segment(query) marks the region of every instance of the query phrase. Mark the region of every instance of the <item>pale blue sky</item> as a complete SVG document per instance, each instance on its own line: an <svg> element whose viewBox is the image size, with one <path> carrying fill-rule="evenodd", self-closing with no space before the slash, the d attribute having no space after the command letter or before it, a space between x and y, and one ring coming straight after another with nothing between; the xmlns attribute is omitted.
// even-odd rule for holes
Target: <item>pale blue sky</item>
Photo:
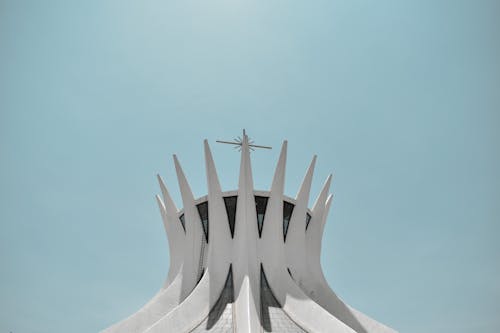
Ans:
<svg viewBox="0 0 500 333"><path fill-rule="evenodd" d="M215 145L215 139L232 139L245 127L255 141L278 148L284 138L289 140L286 194L294 196L313 153L319 156L313 187L314 198L328 173L334 173L332 209L326 227L322 261L329 283L348 303L404 333L496 333L500 331L500 83L500 2L495 0L343 1L224 0L194 1L18 1L0 0L0 333L94 333L135 311L160 288L168 268L168 247L153 195L159 192L154 174L161 173L181 207L171 155L177 153L197 197L206 194L202 139L210 140L224 190L236 188L239 157L230 147ZM279 149L253 153L255 187L268 189Z"/></svg>

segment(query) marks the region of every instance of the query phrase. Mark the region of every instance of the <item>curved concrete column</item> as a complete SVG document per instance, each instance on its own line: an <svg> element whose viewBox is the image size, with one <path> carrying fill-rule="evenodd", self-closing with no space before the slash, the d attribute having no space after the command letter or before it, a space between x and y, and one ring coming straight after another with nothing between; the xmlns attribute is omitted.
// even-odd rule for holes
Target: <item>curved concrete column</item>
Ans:
<svg viewBox="0 0 500 333"><path fill-rule="evenodd" d="M235 225L233 246L234 280L235 299L234 306L234 315L235 325L240 333L247 333L258 332L260 329L260 300L259 287L260 267L257 262L257 242L259 234L258 232L253 185L253 179L251 167L249 146L248 141L248 137L244 132L242 143L238 195L238 202L236 212L236 221Z"/></svg>
<svg viewBox="0 0 500 333"><path fill-rule="evenodd" d="M307 208L316 159L315 155L308 168L296 197L296 203L289 226L288 233L285 245L286 249L286 257L287 265L293 277L295 277L295 282L300 285L303 279L307 279L307 262L308 262L306 246L306 220Z"/></svg>
<svg viewBox="0 0 500 333"><path fill-rule="evenodd" d="M200 268L200 263L204 258L200 257L204 234L200 218L191 189L176 155L173 157L183 204L184 206L184 216L186 235L183 249L184 255L184 261L181 272L182 276L182 285L181 300L185 299L191 292L196 285L201 275Z"/></svg>
<svg viewBox="0 0 500 333"><path fill-rule="evenodd" d="M283 208L284 190L286 166L287 150L287 141L283 141L281 151L275 171L270 192L262 230L262 236L259 242L259 257L264 267L268 281L273 288L275 295L279 295L278 299L282 298L286 291L280 286L279 281L281 274L280 270L286 271L286 262L283 229Z"/></svg>
<svg viewBox="0 0 500 333"><path fill-rule="evenodd" d="M157 175L158 180L162 194L163 200L157 195L156 197L167 236L169 246L170 262L168 274L164 286L165 289L173 280L179 272L183 261L183 246L185 239L185 233L178 217L178 211L161 177Z"/></svg>

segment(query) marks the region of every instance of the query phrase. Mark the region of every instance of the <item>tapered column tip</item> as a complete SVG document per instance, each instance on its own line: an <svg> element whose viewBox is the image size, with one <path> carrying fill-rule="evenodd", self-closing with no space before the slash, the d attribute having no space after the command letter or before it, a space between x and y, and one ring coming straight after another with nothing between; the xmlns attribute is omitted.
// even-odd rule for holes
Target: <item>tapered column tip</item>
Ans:
<svg viewBox="0 0 500 333"><path fill-rule="evenodd" d="M158 204L161 208L165 210L166 208L164 203L160 196L157 194L156 193L155 197Z"/></svg>
<svg viewBox="0 0 500 333"><path fill-rule="evenodd" d="M316 163L317 157L317 155L313 155L313 157L310 163L310 168L313 169L314 169Z"/></svg>
<svg viewBox="0 0 500 333"><path fill-rule="evenodd" d="M161 176L159 175L161 174L157 174L156 176L159 184L161 186L159 187L164 187L165 185L165 184Z"/></svg>
<svg viewBox="0 0 500 333"><path fill-rule="evenodd" d="M207 139L205 139L204 142L204 147L205 155L210 152L210 147Z"/></svg>
<svg viewBox="0 0 500 333"><path fill-rule="evenodd" d="M176 154L171 155L173 156L174 166L175 164L176 170L178 169L181 169L180 163Z"/></svg>

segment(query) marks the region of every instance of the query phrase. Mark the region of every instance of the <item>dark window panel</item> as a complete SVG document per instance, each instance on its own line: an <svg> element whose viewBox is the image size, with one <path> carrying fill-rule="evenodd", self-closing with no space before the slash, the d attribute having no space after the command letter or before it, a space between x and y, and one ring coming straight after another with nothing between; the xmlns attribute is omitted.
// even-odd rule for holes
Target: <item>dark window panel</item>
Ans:
<svg viewBox="0 0 500 333"><path fill-rule="evenodd" d="M209 242L208 235L209 222L208 217L208 203L206 200L205 202L198 204L197 207L201 221L203 228L203 229L207 243Z"/></svg>
<svg viewBox="0 0 500 333"><path fill-rule="evenodd" d="M224 197L224 200L230 228L232 238L234 238L235 219L236 217L237 197L238 196L231 196L227 197Z"/></svg>
<svg viewBox="0 0 500 333"><path fill-rule="evenodd" d="M284 241L286 241L286 237L290 221L293 212L294 206L294 205L286 201L284 201L283 210L283 233Z"/></svg>
<svg viewBox="0 0 500 333"><path fill-rule="evenodd" d="M263 226L269 197L259 196L255 196L256 211L258 228L259 232L259 237L263 236L262 235ZM225 206L228 217L229 225L232 237L234 237L234 233L236 217L237 196L224 197ZM286 236L288 231L289 225L294 209L294 205L291 202L283 201L283 233L284 241L286 241ZM200 217L206 241L208 242L208 230L209 226L208 211L208 202L206 201L197 205L198 212ZM185 233L185 218L183 213L179 218L184 231ZM311 220L311 215L306 212L306 231Z"/></svg>
<svg viewBox="0 0 500 333"><path fill-rule="evenodd" d="M259 233L259 237L261 237L262 233L263 226L265 214L267 206L268 201L268 197L260 196L255 196L256 209L257 217L257 221Z"/></svg>
<svg viewBox="0 0 500 333"><path fill-rule="evenodd" d="M221 318L228 305L229 304L234 302L234 292L232 270L232 266L231 264L226 280L224 287L218 299L210 311L208 316L208 320L206 326L206 331L211 330ZM231 332L233 333L234 325L230 325L232 326Z"/></svg>
<svg viewBox="0 0 500 333"><path fill-rule="evenodd" d="M272 332L273 330L271 317L269 308L281 308L281 307L268 283L264 270L261 263L260 285L261 303L261 315L262 325L265 332Z"/></svg>
<svg viewBox="0 0 500 333"><path fill-rule="evenodd" d="M311 220L311 216L308 212L306 215L306 231L308 227Z"/></svg>
<svg viewBox="0 0 500 333"><path fill-rule="evenodd" d="M183 213L182 215L180 215L179 219L181 223L182 227L184 231L185 232L186 232L185 225L185 218Z"/></svg>

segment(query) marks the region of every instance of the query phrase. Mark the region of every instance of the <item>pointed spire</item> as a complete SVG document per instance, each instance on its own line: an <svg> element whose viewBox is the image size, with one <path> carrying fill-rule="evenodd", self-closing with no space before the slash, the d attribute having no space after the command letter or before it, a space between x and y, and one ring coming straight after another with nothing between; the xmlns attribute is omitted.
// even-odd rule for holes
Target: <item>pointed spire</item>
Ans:
<svg viewBox="0 0 500 333"><path fill-rule="evenodd" d="M194 204L194 197L191 189L187 180L184 172L180 164L176 155L174 153L173 157L177 176L179 186L184 207L186 207L186 202L190 203L193 202Z"/></svg>
<svg viewBox="0 0 500 333"><path fill-rule="evenodd" d="M306 216L308 205L313 175L317 157L315 155L312 160L307 170L296 196L296 202L294 210L290 224L289 231L291 239L296 241L305 233L306 227Z"/></svg>
<svg viewBox="0 0 500 333"><path fill-rule="evenodd" d="M159 174L157 174L157 177L162 194L163 198L163 200L166 211L172 214L177 214L178 210L167 189L165 185L163 180Z"/></svg>
<svg viewBox="0 0 500 333"><path fill-rule="evenodd" d="M195 204L195 200L191 189L176 155L173 155L174 162L183 204L184 208L184 216L186 235L184 246L184 263L182 267L183 271L182 289L181 298L186 298L193 289L201 276L203 268L203 257L201 254L202 245L204 241L204 237L202 225L199 213Z"/></svg>
<svg viewBox="0 0 500 333"><path fill-rule="evenodd" d="M282 145L280 155L276 166L266 210L262 230L262 238L264 243L271 244L275 243L280 244L283 242L283 199L285 178L287 154L287 141L285 140Z"/></svg>
<svg viewBox="0 0 500 333"><path fill-rule="evenodd" d="M327 198L332 178L332 177L331 173L327 178L322 188L322 189L315 202L312 209L313 212L319 209L323 209L325 203Z"/></svg>
<svg viewBox="0 0 500 333"><path fill-rule="evenodd" d="M285 176L287 156L287 140L284 140L282 146L281 151L275 171L271 188L271 194L274 190L275 193L283 195L284 189Z"/></svg>
<svg viewBox="0 0 500 333"><path fill-rule="evenodd" d="M333 198L333 194L330 194L328 197L324 206L320 222L317 228L318 228L317 234L319 235L318 243L316 245L319 255L321 255L321 247L324 230L326 222L331 205Z"/></svg>
<svg viewBox="0 0 500 333"><path fill-rule="evenodd" d="M192 233L199 228L198 227L201 223L195 204L195 200L190 186L187 180L184 172L180 164L176 155L174 153L173 157L180 191L184 209L184 215L186 234L190 229ZM199 223L195 223L196 220Z"/></svg>
<svg viewBox="0 0 500 333"><path fill-rule="evenodd" d="M156 200L161 214L164 227L168 239L169 247L173 246L171 245L170 239L171 235L169 230L170 226L169 227L170 222L168 219L165 206L162 200L159 195L155 195ZM170 253L172 253L172 249L170 249Z"/></svg>
<svg viewBox="0 0 500 333"><path fill-rule="evenodd" d="M206 171L208 192L208 205L209 235L207 267L210 272L211 283L217 285L223 285L226 278L226 267L231 263L232 244L230 228L224 200L212 155L208 142L205 139L204 144Z"/></svg>
<svg viewBox="0 0 500 333"><path fill-rule="evenodd" d="M239 182L238 195L238 202L236 210L236 221L234 239L233 244L235 245L233 251L235 294L234 311L237 330L246 333L256 332L260 330L260 319L259 268L257 261L257 245L258 233L257 222L251 165L248 138L244 130L241 148L241 158Z"/></svg>
<svg viewBox="0 0 500 333"><path fill-rule="evenodd" d="M164 287L165 287L171 283L179 271L183 260L183 244L185 237L184 231L180 221L178 218L178 212L176 207L161 177L157 175L160 187L163 194L163 200L157 194L156 198L160 211L167 236L169 246L170 262L168 275Z"/></svg>
<svg viewBox="0 0 500 333"><path fill-rule="evenodd" d="M276 166L264 219L264 223L261 236L259 249L266 249L273 248L273 251L261 251L260 256L261 262L264 262L263 269L269 273L267 277L270 283L275 286L273 291L280 300L285 294L285 290L283 290L279 284L279 280L284 274L288 274L284 263L286 263L283 222L284 206L283 200L287 155L287 141L285 140L282 145L280 155Z"/></svg>
<svg viewBox="0 0 500 333"><path fill-rule="evenodd" d="M323 234L325 217L325 208L330 206L331 196L328 197L328 193L331 183L332 175L329 175L312 209L312 217L306 233L307 260L309 265L320 265L320 260L321 246Z"/></svg>
<svg viewBox="0 0 500 333"><path fill-rule="evenodd" d="M167 274L167 278L164 284L163 288L166 288L172 282L174 278L177 274L181 264L182 260L181 253L182 255L182 249L177 248L173 233L172 232L173 226L170 224L172 223L167 216L165 206L162 200L158 194L155 197L160 211L164 227L167 237L169 249L169 255L170 259L169 270Z"/></svg>
<svg viewBox="0 0 500 333"><path fill-rule="evenodd" d="M238 196L237 215L235 229L235 239L239 240L235 242L243 247L242 251L247 252L249 256L254 249L250 248L249 249L245 248L245 244L250 241L258 238L258 233L254 193L252 172L248 139L244 129L241 150L241 159L239 181Z"/></svg>
<svg viewBox="0 0 500 333"><path fill-rule="evenodd" d="M207 182L209 193L212 192L212 194L218 195L219 193L222 194L221 188L213 158L207 139L204 140L204 145L205 161L207 177Z"/></svg>
<svg viewBox="0 0 500 333"><path fill-rule="evenodd" d="M306 217L310 191L316 160L316 156L314 156L308 168L296 197L296 204L289 225L286 241L286 257L287 265L291 270L293 275L299 282L307 276L307 261L306 238Z"/></svg>
<svg viewBox="0 0 500 333"><path fill-rule="evenodd" d="M306 231L306 240L308 249L317 248L317 243L321 240L323 227L321 225L323 220L323 216L330 186L332 177L331 173L327 178L313 206L311 219L308 227ZM315 253L318 251L311 251Z"/></svg>
<svg viewBox="0 0 500 333"><path fill-rule="evenodd" d="M330 194L328 197L326 202L321 225L324 227L324 226L326 222L331 205L331 204L333 200L333 194Z"/></svg>
<svg viewBox="0 0 500 333"><path fill-rule="evenodd" d="M240 173L239 176L239 190L245 189L248 193L249 189L250 189L253 196L253 178L250 157L250 152L248 140L248 136L246 134L245 130L243 130L243 137L241 145Z"/></svg>
<svg viewBox="0 0 500 333"><path fill-rule="evenodd" d="M307 207L312 181L313 176L317 157L315 154L308 168L304 177L301 185L296 196L297 204L300 202L305 204L306 208ZM300 200L305 200L303 199L307 199L304 203Z"/></svg>

